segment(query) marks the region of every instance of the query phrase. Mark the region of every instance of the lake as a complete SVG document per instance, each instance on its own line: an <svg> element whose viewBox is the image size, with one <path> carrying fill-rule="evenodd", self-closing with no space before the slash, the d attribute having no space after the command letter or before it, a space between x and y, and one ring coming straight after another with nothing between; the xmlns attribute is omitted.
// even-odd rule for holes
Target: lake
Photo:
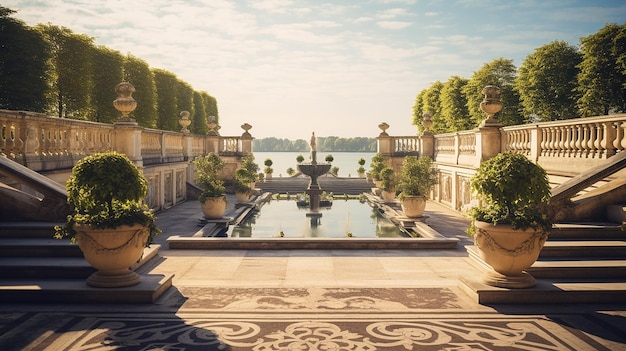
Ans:
<svg viewBox="0 0 626 351"><path fill-rule="evenodd" d="M349 176L356 177L359 166L358 161L360 158L364 158L366 162L363 167L368 171L371 159L375 152L323 152L317 151L317 159L318 163L324 163L326 156L330 154L334 157L334 161L331 163L333 167L339 167L338 175L342 177L347 177ZM298 155L302 155L305 159L303 163L310 162L310 152L254 152L255 161L259 166L261 172L265 168L264 161L268 158L273 161L273 165L271 166L274 170L273 177L282 177L288 177L287 170L290 167L297 171L297 163L296 159Z"/></svg>

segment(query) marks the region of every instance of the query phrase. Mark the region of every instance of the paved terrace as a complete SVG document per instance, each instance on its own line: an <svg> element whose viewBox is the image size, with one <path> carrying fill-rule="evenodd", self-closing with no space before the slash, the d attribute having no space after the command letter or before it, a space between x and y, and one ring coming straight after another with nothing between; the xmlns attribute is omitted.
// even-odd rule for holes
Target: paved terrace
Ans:
<svg viewBox="0 0 626 351"><path fill-rule="evenodd" d="M152 305L57 305L53 304L17 305L0 304L0 350L376 350L626 350L626 305L480 305L461 288L460 277L477 278L481 273L472 266L464 246L470 243L464 231L468 224L466 219L438 204L429 202L427 206L428 224L443 235L461 239L457 250L221 250L170 250L165 242L170 235L191 235L199 229L200 207L196 201L189 201L158 214L158 223L165 233L156 240L163 245L158 256L141 269L143 274L175 274L172 287Z"/></svg>

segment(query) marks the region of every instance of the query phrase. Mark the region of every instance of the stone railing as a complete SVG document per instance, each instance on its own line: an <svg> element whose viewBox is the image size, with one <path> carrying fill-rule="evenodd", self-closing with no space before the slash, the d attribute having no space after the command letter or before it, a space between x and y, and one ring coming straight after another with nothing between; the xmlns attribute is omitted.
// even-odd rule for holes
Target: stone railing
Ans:
<svg viewBox="0 0 626 351"><path fill-rule="evenodd" d="M193 169L190 165L190 161L197 156L211 152L215 152L224 157L227 167L233 174L242 157L252 153L252 137L247 131L252 127L246 124L242 136L233 136L223 137L216 134L203 136L180 132L165 131L140 127L131 120L120 120L113 124L107 124L46 116L42 114L18 111L0 110L0 155L38 172L45 174L61 184L69 177L70 170L76 162L87 155L107 151L117 151L125 154L142 169L149 183L148 202L151 208L157 210L166 208L186 199L186 182L193 180ZM3 175L0 169L0 180Z"/></svg>
<svg viewBox="0 0 626 351"><path fill-rule="evenodd" d="M509 151L523 154L544 167L548 172L566 175L570 175L579 173L626 149L626 113L606 116L586 118L507 127L502 128L502 151Z"/></svg>
<svg viewBox="0 0 626 351"><path fill-rule="evenodd" d="M129 157L143 166L175 162L187 161L197 156L210 152L216 152L221 155L246 155L251 153L251 138L232 136L203 136L138 127L136 124L123 123L107 124L53 117L31 112L0 110L0 154L35 171L58 170L71 168L76 161L89 154L113 150L126 153ZM209 146L214 139L216 148Z"/></svg>
<svg viewBox="0 0 626 351"><path fill-rule="evenodd" d="M405 155L426 155L433 158L440 173L440 180L434 191L434 199L458 210L466 209L473 200L469 184L469 180L481 162L503 152L513 152L523 154L543 167L548 173L554 186L603 163L610 157L626 150L626 114L613 115L503 127L493 118L489 123L473 130L435 135L427 132L418 137L390 136L384 131L378 137L378 151L397 172L400 168ZM414 149L398 148L397 145L416 145ZM383 123L384 130L388 128L387 124Z"/></svg>

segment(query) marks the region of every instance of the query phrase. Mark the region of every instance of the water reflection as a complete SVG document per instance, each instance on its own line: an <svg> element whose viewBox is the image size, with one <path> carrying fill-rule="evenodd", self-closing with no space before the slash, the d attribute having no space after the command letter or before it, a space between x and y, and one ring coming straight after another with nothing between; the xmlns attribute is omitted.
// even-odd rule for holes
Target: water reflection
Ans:
<svg viewBox="0 0 626 351"><path fill-rule="evenodd" d="M255 213L238 225L231 228L230 237L249 237L260 238L283 237L291 238L306 237L338 238L345 237L370 238L381 237L389 238L398 237L410 237L405 232L386 219L367 203L354 199L335 199L331 207L321 207L319 211L322 216L313 216L309 213L307 208L298 208L296 200L279 200L273 199L262 206L259 212Z"/></svg>

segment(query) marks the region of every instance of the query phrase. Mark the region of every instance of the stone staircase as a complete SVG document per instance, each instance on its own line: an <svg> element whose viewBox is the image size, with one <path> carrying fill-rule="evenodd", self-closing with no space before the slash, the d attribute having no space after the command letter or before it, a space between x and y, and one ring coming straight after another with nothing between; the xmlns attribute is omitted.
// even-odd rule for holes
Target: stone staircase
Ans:
<svg viewBox="0 0 626 351"><path fill-rule="evenodd" d="M475 280L463 279L461 286L471 295L477 297L480 304L512 304L597 303L626 303L626 233L622 222L617 221L606 223L563 223L555 224L547 242L541 252L538 260L526 271L537 279L537 286L529 289L507 289L487 286ZM468 246L467 248L472 264L484 271L491 269L480 257L476 246ZM613 205L609 210L624 216L624 206Z"/></svg>
<svg viewBox="0 0 626 351"><path fill-rule="evenodd" d="M318 178L318 182L323 191L336 194L358 195L362 193L369 193L374 185L372 182L364 178L341 178L328 175ZM286 177L274 178L261 182L257 182L256 187L261 189L263 192L282 193L287 193L291 194L302 193L307 189L310 180L307 176L301 175L291 177Z"/></svg>
<svg viewBox="0 0 626 351"><path fill-rule="evenodd" d="M131 287L111 289L94 288L87 285L85 279L96 270L85 261L79 247L68 240L53 239L54 226L60 223L48 222L0 222L0 301L18 303L22 302L69 303L152 303L171 286L172 276L150 275L143 273L149 270L150 261L157 256L160 245L152 245L144 250L143 258L131 268L142 276L142 283Z"/></svg>

